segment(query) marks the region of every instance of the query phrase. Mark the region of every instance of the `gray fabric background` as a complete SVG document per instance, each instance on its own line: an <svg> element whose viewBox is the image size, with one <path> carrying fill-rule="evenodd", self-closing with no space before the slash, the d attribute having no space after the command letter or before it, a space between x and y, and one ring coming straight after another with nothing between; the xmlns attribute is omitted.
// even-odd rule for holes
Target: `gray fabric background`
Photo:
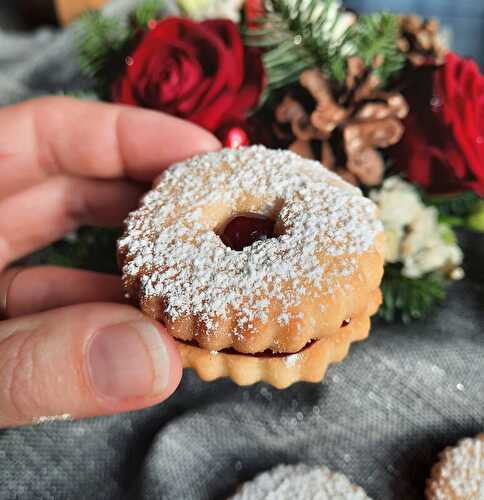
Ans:
<svg viewBox="0 0 484 500"><path fill-rule="evenodd" d="M349 357L342 363L331 367L324 382L320 384L301 383L281 392L264 384L242 389L226 380L208 384L200 381L191 373L186 373L181 386L169 401L153 408L129 414L80 422L63 422L0 432L0 499L225 499L243 481L280 463L324 464L347 475L363 487L372 498L382 500L409 500L423 498L424 482L439 450L465 436L472 436L484 429L484 237L465 233L460 235L467 254L466 268L469 278L452 286L446 301L428 320L408 326L374 323L370 339L352 347ZM19 35L0 31L0 104L7 104L30 96L67 89L82 88L87 84L79 76L72 47L72 32L41 31L33 35ZM110 7L122 11L130 0L123 0Z"/></svg>

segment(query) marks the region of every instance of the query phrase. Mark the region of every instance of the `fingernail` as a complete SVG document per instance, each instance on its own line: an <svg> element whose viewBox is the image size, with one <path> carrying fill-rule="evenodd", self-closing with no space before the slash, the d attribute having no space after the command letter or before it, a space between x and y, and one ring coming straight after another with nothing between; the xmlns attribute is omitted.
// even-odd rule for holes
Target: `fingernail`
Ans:
<svg viewBox="0 0 484 500"><path fill-rule="evenodd" d="M88 349L88 368L91 381L97 393L108 398L122 400L134 397L151 397L162 393L169 381L170 365L169 354L162 337L156 327L148 322L139 321L110 326L96 333Z"/></svg>

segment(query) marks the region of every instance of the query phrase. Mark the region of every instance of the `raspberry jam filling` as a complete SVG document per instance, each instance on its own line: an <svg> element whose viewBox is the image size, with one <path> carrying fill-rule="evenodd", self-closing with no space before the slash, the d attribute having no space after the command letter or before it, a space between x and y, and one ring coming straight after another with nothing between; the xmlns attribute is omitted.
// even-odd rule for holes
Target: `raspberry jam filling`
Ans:
<svg viewBox="0 0 484 500"><path fill-rule="evenodd" d="M252 353L243 353L236 350L232 348L226 348L219 351L213 351L212 354L218 353L234 355L241 355L254 357L261 358L285 358L293 354L298 354L309 348L317 340L311 340L301 349L295 353L283 353L273 352L272 350L268 349L262 352ZM188 341L179 339L175 339L179 342L191 346L195 347L200 348L197 342L193 341Z"/></svg>
<svg viewBox="0 0 484 500"><path fill-rule="evenodd" d="M225 245L233 250L240 251L258 241L265 240L276 237L274 230L274 221L262 215L254 213L244 213L242 214L237 214L230 218L220 233L220 238Z"/></svg>
<svg viewBox="0 0 484 500"><path fill-rule="evenodd" d="M294 354L298 354L309 348L313 343L318 341L313 339L308 342L304 347L295 353L283 353L273 352L272 350L268 349L262 352L248 354L244 354L231 348L228 348L216 351L225 354L230 354L251 356L255 357L264 358L286 358L286 357ZM189 341L178 339L176 340L182 343L196 347L199 347L198 343L194 341ZM341 328L348 326L351 322L351 318L346 318L342 323L340 327Z"/></svg>

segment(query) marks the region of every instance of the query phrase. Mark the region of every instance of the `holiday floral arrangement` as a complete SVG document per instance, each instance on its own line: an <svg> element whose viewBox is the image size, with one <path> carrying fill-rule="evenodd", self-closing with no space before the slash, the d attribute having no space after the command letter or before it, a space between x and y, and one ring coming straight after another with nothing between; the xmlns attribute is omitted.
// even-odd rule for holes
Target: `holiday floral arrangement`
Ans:
<svg viewBox="0 0 484 500"><path fill-rule="evenodd" d="M80 58L84 72L94 81L93 90L97 99L158 110L189 120L215 133L228 148L260 143L277 148L286 148L318 161L358 187L379 206L387 241L386 267L382 287L384 302L379 315L390 321L420 319L444 296L447 283L463 277L462 254L452 227L461 226L480 231L484 229L484 79L475 62L452 53L441 43L437 21L385 12L361 15L344 7L338 0L178 0L178 14L167 16L159 0L143 1L127 21L105 16L99 12L90 12L79 22ZM99 260L99 247L112 257L111 245L117 234L100 230L84 229L52 251L51 258L57 262L69 254L68 264L114 271L114 264ZM95 245L96 264L92 267L89 257Z"/></svg>

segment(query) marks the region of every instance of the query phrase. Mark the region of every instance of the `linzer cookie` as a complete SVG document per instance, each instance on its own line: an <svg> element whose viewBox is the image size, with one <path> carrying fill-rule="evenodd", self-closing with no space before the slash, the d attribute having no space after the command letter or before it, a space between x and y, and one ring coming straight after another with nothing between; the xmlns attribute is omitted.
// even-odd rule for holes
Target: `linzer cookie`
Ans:
<svg viewBox="0 0 484 500"><path fill-rule="evenodd" d="M467 438L460 441L456 447L448 447L441 453L439 462L432 468L431 477L427 483L426 496L428 500L484 500L484 433L474 438Z"/></svg>
<svg viewBox="0 0 484 500"><path fill-rule="evenodd" d="M240 489L230 500L351 500L371 500L361 488L353 484L342 474L333 472L323 466L312 467L304 464L296 465L280 465L272 470L258 475L254 480L244 484Z"/></svg>
<svg viewBox="0 0 484 500"><path fill-rule="evenodd" d="M368 336L370 315L375 313L381 300L379 286L383 271L383 231L374 204L358 190L314 161L301 158L292 152L269 150L259 145L237 150L225 150L196 157L173 166L161 175L154 189L145 196L140 207L128 217L118 249L125 290L128 297L151 317L164 323L168 331L177 341L186 367L192 367L205 381L228 375L241 386L263 380L280 388L301 380L320 381L329 363L344 359L351 342Z"/></svg>

